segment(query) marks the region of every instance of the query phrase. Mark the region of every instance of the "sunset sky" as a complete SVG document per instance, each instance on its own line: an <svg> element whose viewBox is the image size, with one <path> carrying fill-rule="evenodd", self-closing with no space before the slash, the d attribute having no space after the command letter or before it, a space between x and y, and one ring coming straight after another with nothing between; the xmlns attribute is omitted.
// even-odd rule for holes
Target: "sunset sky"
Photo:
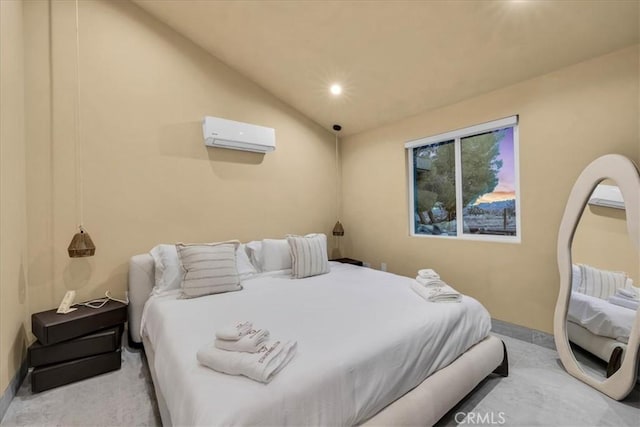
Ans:
<svg viewBox="0 0 640 427"><path fill-rule="evenodd" d="M499 181L494 191L481 196L476 200L475 204L486 203L515 199L515 178L514 153L513 128L505 129L505 134L500 143L500 153L497 159L502 160L503 164L498 174Z"/></svg>

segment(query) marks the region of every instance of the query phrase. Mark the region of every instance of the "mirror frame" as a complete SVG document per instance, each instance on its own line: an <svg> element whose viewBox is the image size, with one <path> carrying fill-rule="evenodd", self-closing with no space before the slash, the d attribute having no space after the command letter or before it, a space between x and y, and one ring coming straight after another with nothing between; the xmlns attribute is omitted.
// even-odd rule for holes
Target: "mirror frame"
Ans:
<svg viewBox="0 0 640 427"><path fill-rule="evenodd" d="M554 315L554 338L559 357L567 372L576 378L616 400L622 400L629 394L635 385L636 381L640 340L640 309L637 313L631 330L624 359L619 369L607 379L601 381L585 373L576 360L569 344L566 328L566 320L571 293L572 267L571 247L576 230L592 192L599 183L606 179L613 179L621 190L625 203L628 236L640 254L640 171L633 161L621 155L611 154L600 157L587 166L577 179L569 196L559 230L557 246L557 259L560 276L560 288Z"/></svg>

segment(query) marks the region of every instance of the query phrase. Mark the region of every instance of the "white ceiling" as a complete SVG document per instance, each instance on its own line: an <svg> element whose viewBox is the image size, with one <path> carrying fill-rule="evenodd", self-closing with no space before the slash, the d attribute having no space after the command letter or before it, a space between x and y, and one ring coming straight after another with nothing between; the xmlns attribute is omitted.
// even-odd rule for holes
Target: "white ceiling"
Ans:
<svg viewBox="0 0 640 427"><path fill-rule="evenodd" d="M434 108L450 104L640 42L640 0L599 0L413 1L266 1L134 0L137 4L276 96L328 129L335 123L343 124L343 134L354 134ZM345 92L340 98L330 95L328 89L331 82L341 82Z"/></svg>

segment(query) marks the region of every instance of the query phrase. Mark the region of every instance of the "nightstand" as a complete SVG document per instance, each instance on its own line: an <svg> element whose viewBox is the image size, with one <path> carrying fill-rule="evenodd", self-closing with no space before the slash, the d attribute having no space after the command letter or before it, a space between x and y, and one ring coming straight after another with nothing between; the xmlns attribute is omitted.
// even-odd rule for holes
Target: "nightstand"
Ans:
<svg viewBox="0 0 640 427"><path fill-rule="evenodd" d="M32 332L39 339L29 347L28 354L29 366L34 368L31 374L32 392L36 393L121 368L121 339L127 317L127 305L110 299L102 308L95 309L80 305L75 311L67 314L57 314L55 309L32 314Z"/></svg>
<svg viewBox="0 0 640 427"><path fill-rule="evenodd" d="M363 266L363 262L359 260L348 258L340 258L331 260L332 261L343 263L350 264L358 266Z"/></svg>

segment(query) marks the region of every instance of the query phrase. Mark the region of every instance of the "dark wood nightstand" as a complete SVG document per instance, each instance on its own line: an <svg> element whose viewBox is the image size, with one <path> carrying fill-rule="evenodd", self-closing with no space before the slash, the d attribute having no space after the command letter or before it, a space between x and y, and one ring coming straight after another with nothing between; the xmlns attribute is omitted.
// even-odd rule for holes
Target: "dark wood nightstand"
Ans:
<svg viewBox="0 0 640 427"><path fill-rule="evenodd" d="M77 310L67 314L57 314L55 309L32 314L32 332L39 339L29 347L28 356L30 367L34 368L31 375L32 392L39 392L104 373L119 369L121 365L121 339L127 317L127 305L110 299L102 308L94 309L79 305Z"/></svg>
<svg viewBox="0 0 640 427"><path fill-rule="evenodd" d="M350 264L358 266L363 266L363 262L359 260L348 258L339 258L338 259L334 259L330 260L333 261L343 263Z"/></svg>

